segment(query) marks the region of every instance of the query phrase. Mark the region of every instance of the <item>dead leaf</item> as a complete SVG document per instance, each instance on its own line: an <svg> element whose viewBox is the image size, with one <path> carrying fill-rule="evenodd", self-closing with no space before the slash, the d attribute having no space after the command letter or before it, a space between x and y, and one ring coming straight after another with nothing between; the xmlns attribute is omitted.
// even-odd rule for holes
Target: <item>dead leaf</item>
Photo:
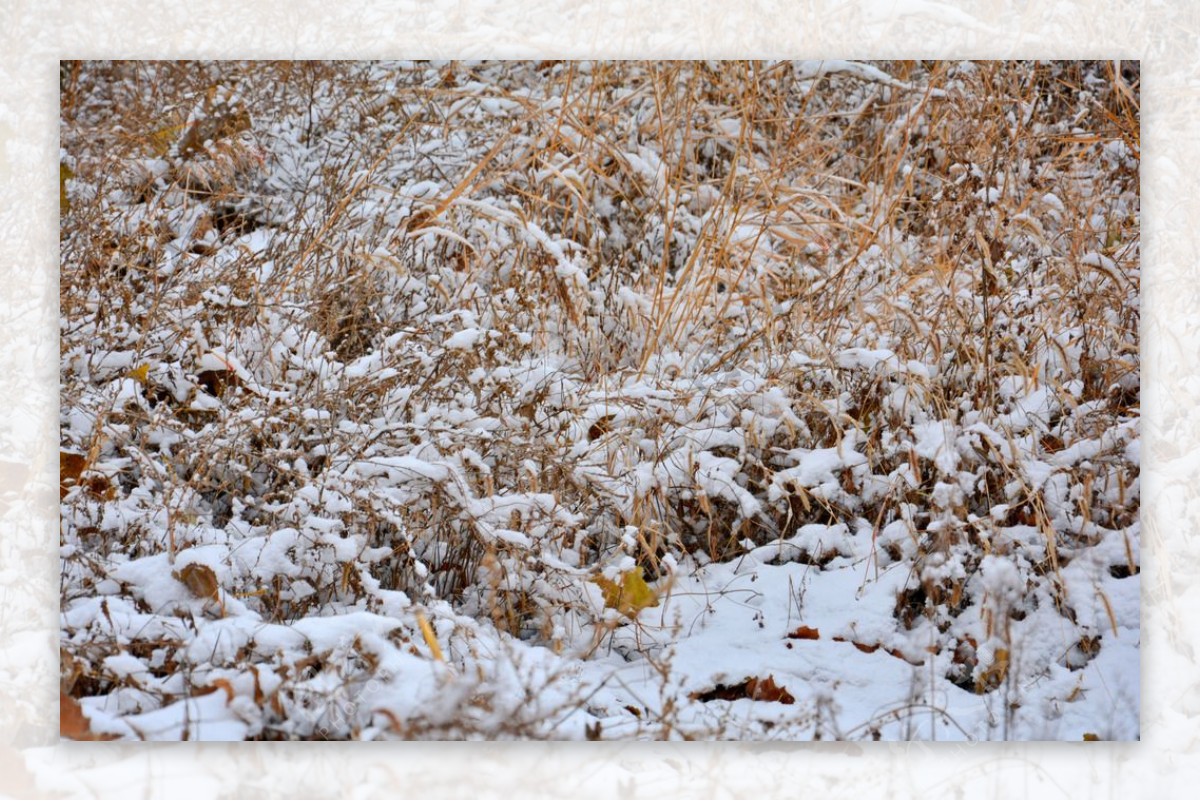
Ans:
<svg viewBox="0 0 1200 801"><path fill-rule="evenodd" d="M1009 651L1004 648L996 648L993 663L980 674L975 684L975 690L977 694L983 694L996 689L1005 681L1009 666Z"/></svg>
<svg viewBox="0 0 1200 801"><path fill-rule="evenodd" d="M1040 438L1040 445L1045 452L1051 454L1059 452L1065 448L1064 441L1060 438L1050 434L1046 434Z"/></svg>
<svg viewBox="0 0 1200 801"><path fill-rule="evenodd" d="M735 685L719 684L711 690L689 694L690 698L704 703L716 700L732 701L746 699L768 702L776 702L788 705L795 703L794 697L784 688L774 683L773 674L764 679L749 677Z"/></svg>
<svg viewBox="0 0 1200 801"><path fill-rule="evenodd" d="M92 736L88 719L83 715L81 707L76 700L60 692L60 736L75 740L91 740Z"/></svg>
<svg viewBox="0 0 1200 801"><path fill-rule="evenodd" d="M813 640L819 639L819 629L807 626L801 626L786 636L790 639Z"/></svg>
<svg viewBox="0 0 1200 801"><path fill-rule="evenodd" d="M227 704L233 700L235 696L235 692L230 680L223 678L218 678L213 681L212 685L213 687L222 689L226 692Z"/></svg>
<svg viewBox="0 0 1200 801"><path fill-rule="evenodd" d="M149 363L144 363L131 369L126 373L126 377L130 378L145 386L148 382L149 370L150 366Z"/></svg>
<svg viewBox="0 0 1200 801"><path fill-rule="evenodd" d="M616 415L609 414L596 420L589 428L587 434L588 441L592 441L611 431L612 423Z"/></svg>
<svg viewBox="0 0 1200 801"><path fill-rule="evenodd" d="M60 737L78 741L101 741L117 739L116 735L106 734L96 734L91 731L89 719L84 715L81 705L73 698L60 691Z"/></svg>
<svg viewBox="0 0 1200 801"><path fill-rule="evenodd" d="M425 228L432 224L437 214L432 209L423 209L413 214L408 218L407 225L407 230L414 232Z"/></svg>
<svg viewBox="0 0 1200 801"><path fill-rule="evenodd" d="M856 641L847 639L843 637L832 637L833 641L838 642L848 642L853 645L856 649L864 653L872 653L879 649L879 644L866 644Z"/></svg>
<svg viewBox="0 0 1200 801"><path fill-rule="evenodd" d="M776 702L788 705L793 704L795 699L786 689L777 685L773 679L773 675L769 675L766 679L760 680L752 678L747 681L747 694L752 700L770 702Z"/></svg>
<svg viewBox="0 0 1200 801"><path fill-rule="evenodd" d="M906 655L897 648L891 648L884 652L893 657L904 661L911 665L918 666L923 666L926 661L922 658L911 657Z"/></svg>
<svg viewBox="0 0 1200 801"><path fill-rule="evenodd" d="M149 133L147 137L154 155L161 157L166 155L169 151L172 143L176 141L188 126L184 124L176 124L160 128Z"/></svg>
<svg viewBox="0 0 1200 801"><path fill-rule="evenodd" d="M60 647L60 692L70 694L79 678L85 675L85 668L71 653Z"/></svg>
<svg viewBox="0 0 1200 801"><path fill-rule="evenodd" d="M241 385L241 380L236 373L230 370L204 370L197 373L197 380L200 386L213 396L221 398L229 387L237 387Z"/></svg>
<svg viewBox="0 0 1200 801"><path fill-rule="evenodd" d="M60 451L60 500L66 495L70 487L76 485L86 465L87 459L86 455L67 451Z"/></svg>
<svg viewBox="0 0 1200 801"><path fill-rule="evenodd" d="M853 471L848 467L841 472L840 478L842 488L847 494L854 495L858 494L858 489L855 485Z"/></svg>
<svg viewBox="0 0 1200 801"><path fill-rule="evenodd" d="M117 495L116 488L112 481L105 475L96 473L92 473L81 482L91 497L97 500L110 501L115 500Z"/></svg>
<svg viewBox="0 0 1200 801"><path fill-rule="evenodd" d="M215 572L208 566L202 564L192 563L179 570L172 575L187 587L195 597L219 601L219 584Z"/></svg>
<svg viewBox="0 0 1200 801"><path fill-rule="evenodd" d="M606 607L616 609L626 617L635 618L643 608L659 606L658 597L643 578L643 568L638 566L621 575L621 585L600 575L591 580L602 589Z"/></svg>
<svg viewBox="0 0 1200 801"><path fill-rule="evenodd" d="M70 211L71 206L67 191L67 181L74 178L74 174L70 167L64 163L60 163L60 215L64 215Z"/></svg>

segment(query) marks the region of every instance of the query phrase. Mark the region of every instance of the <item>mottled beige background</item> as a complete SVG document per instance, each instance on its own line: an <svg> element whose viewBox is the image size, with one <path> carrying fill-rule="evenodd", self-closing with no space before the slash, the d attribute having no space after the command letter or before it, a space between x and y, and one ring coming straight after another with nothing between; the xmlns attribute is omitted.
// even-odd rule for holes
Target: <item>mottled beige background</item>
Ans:
<svg viewBox="0 0 1200 801"><path fill-rule="evenodd" d="M1075 0L975 0L968 11L935 0L748 0L699 3L652 0L317 2L99 2L4 0L0 13L0 242L0 752L0 793L18 796L592 796L910 796L1187 797L1200 789L1200 674L1195 661L1200 640L1200 492L1200 423L1198 229L1200 223L1196 121L1200 116L1200 5L1177 2L1111 2ZM1143 742L1139 744L886 745L436 744L263 744L162 746L57 743L57 613L58 603L56 471L58 389L56 227L57 59L107 56L146 57L743 57L1119 57L1143 59L1144 141Z"/></svg>

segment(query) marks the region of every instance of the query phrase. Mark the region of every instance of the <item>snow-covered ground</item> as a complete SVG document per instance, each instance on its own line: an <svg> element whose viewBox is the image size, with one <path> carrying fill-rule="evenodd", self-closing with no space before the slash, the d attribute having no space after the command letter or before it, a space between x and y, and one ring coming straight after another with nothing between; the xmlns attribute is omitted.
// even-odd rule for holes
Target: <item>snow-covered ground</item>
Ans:
<svg viewBox="0 0 1200 801"><path fill-rule="evenodd" d="M604 62L107 64L66 62L62 74L62 675L66 735L126 739L1136 739L1139 735L1139 74L1108 63Z"/></svg>

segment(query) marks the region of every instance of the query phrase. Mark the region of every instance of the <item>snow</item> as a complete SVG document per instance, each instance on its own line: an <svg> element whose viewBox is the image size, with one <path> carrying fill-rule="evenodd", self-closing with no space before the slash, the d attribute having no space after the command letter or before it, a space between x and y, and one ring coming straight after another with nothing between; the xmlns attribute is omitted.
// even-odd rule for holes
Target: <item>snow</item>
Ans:
<svg viewBox="0 0 1200 801"><path fill-rule="evenodd" d="M125 717L122 721L142 739L149 741L239 741L245 739L251 727L239 712L251 717L260 714L256 706L232 703L224 691L219 690L197 698L181 700L155 711Z"/></svg>
<svg viewBox="0 0 1200 801"><path fill-rule="evenodd" d="M816 487L836 483L839 473L846 468L867 463L863 454L844 446L812 450L806 449L797 449L786 452L786 456L791 460L796 462L796 466L776 472L773 482L774 486L785 489L788 481L797 482L800 487Z"/></svg>
<svg viewBox="0 0 1200 801"><path fill-rule="evenodd" d="M483 332L476 328L468 328L451 335L444 343L444 347L450 350L469 350L473 348L483 336Z"/></svg>
<svg viewBox="0 0 1200 801"><path fill-rule="evenodd" d="M933 462L944 475L952 475L958 466L959 458L948 440L953 430L948 423L941 421L918 424L912 428L916 439L913 449L918 456Z"/></svg>

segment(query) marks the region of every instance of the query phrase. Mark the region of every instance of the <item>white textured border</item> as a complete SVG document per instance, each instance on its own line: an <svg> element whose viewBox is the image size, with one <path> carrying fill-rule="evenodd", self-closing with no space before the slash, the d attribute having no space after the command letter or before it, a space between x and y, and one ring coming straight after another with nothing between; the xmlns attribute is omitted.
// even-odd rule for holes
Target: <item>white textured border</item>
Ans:
<svg viewBox="0 0 1200 801"><path fill-rule="evenodd" d="M7 0L0 16L0 186L0 644L0 793L17 796L514 796L977 796L1010 797L1191 796L1200 780L1200 672L1200 557L1200 448L1200 281L1196 266L1200 164L1198 67L1200 6L1186 3L976 0L968 13L936 0L752 0L697 3L657 0L338 2L334 1L102 2ZM886 745L588 744L207 745L171 747L57 743L57 534L56 472L58 385L55 166L57 159L57 60L61 57L640 57L1119 57L1143 59L1143 344L1143 742L1139 744Z"/></svg>

